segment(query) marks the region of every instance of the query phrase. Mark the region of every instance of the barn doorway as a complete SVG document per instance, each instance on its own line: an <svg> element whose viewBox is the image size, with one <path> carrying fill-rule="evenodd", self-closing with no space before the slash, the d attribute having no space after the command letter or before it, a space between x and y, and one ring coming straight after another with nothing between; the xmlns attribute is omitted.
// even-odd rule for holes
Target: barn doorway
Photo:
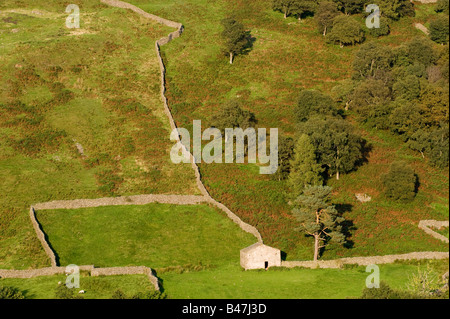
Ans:
<svg viewBox="0 0 450 319"><path fill-rule="evenodd" d="M269 266L269 262L267 260L265 263L265 270L268 270Z"/></svg>

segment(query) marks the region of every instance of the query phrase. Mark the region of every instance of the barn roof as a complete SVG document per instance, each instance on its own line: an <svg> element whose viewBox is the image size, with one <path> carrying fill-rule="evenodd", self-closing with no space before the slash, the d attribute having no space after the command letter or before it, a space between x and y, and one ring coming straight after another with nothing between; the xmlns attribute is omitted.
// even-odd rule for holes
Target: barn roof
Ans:
<svg viewBox="0 0 450 319"><path fill-rule="evenodd" d="M278 249L262 244L264 243L259 242L241 250L242 253L247 253L262 247L268 248L273 250L277 250L278 252Z"/></svg>

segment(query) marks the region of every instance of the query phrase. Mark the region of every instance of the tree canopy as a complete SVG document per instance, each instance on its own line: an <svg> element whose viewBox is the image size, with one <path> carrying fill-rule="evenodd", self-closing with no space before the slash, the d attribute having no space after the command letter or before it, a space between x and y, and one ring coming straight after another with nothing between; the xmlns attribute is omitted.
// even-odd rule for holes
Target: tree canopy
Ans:
<svg viewBox="0 0 450 319"><path fill-rule="evenodd" d="M255 127L257 121L255 115L251 112L243 109L241 104L238 100L232 99L224 104L221 109L217 114L213 116L211 121L213 126L219 129L224 133L226 128L241 128L244 130L251 127Z"/></svg>
<svg viewBox="0 0 450 319"><path fill-rule="evenodd" d="M228 18L222 20L222 24L225 30L221 33L224 40L224 53L230 56L230 64L234 63L233 62L234 56L242 53L249 45L249 41L247 33L243 24L233 18Z"/></svg>
<svg viewBox="0 0 450 319"><path fill-rule="evenodd" d="M288 179L289 195L290 198L295 199L302 194L306 186L318 186L323 185L323 179L321 175L324 170L321 165L317 163L316 154L315 149L308 135L302 134L295 145L294 152L294 156L290 163L291 171Z"/></svg>
<svg viewBox="0 0 450 319"><path fill-rule="evenodd" d="M311 116L319 114L326 115L336 116L338 112L334 102L332 98L328 96L317 90L301 90L299 96L297 105L295 109L295 114L297 122L304 122L308 120Z"/></svg>
<svg viewBox="0 0 450 319"><path fill-rule="evenodd" d="M326 1L320 2L317 10L315 14L316 23L317 23L319 31L325 36L328 34L326 33L332 29L333 23L334 18L340 14L338 10L336 2Z"/></svg>
<svg viewBox="0 0 450 319"><path fill-rule="evenodd" d="M399 161L392 164L388 173L383 176L383 181L385 188L385 193L387 197L395 201L407 202L411 201L415 198L416 194L416 189L418 181L417 176L412 168L404 162Z"/></svg>
<svg viewBox="0 0 450 319"><path fill-rule="evenodd" d="M333 26L331 31L328 35L328 40L333 43L338 43L342 47L346 45L352 45L363 42L365 38L363 30L359 22L354 19L353 17L345 15L339 15L334 18L333 22Z"/></svg>
<svg viewBox="0 0 450 319"><path fill-rule="evenodd" d="M353 126L345 120L331 117L325 118L316 116L306 122L299 124L299 134L306 134L310 137L311 141L315 148L317 156L318 163L327 167L330 176L335 175L338 180L340 178L340 174L352 171L364 157L364 148L365 140L360 137L354 130Z"/></svg>
<svg viewBox="0 0 450 319"><path fill-rule="evenodd" d="M325 247L330 240L339 243L345 243L345 237L341 225L345 220L331 203L331 198L332 188L327 186L308 186L304 189L304 193L295 200L292 215L296 218L300 225L298 230L314 238L314 262L319 259L320 250Z"/></svg>
<svg viewBox="0 0 450 319"><path fill-rule="evenodd" d="M437 16L437 17L433 19L430 23L429 29L430 35L430 39L438 43L443 43L441 44L448 43L449 41L449 16Z"/></svg>

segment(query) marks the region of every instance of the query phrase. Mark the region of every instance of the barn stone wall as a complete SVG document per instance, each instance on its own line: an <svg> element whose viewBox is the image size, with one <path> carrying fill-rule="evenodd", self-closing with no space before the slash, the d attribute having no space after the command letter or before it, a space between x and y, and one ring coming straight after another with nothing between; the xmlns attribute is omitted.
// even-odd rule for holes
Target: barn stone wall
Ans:
<svg viewBox="0 0 450 319"><path fill-rule="evenodd" d="M268 267L281 267L281 251L277 249L263 245L259 246L249 250L245 249L241 251L241 267L247 270L256 269L265 269L265 263L268 262Z"/></svg>

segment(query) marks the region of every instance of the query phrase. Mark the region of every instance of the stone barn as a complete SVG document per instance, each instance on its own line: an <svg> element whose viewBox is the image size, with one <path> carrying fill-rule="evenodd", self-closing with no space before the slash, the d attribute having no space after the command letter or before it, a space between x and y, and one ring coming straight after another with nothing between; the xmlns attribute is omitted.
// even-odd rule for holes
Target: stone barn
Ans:
<svg viewBox="0 0 450 319"><path fill-rule="evenodd" d="M257 243L240 251L240 259L241 265L245 270L258 269L267 269L271 267L277 267L281 266L281 250L277 249L267 246L261 243Z"/></svg>

